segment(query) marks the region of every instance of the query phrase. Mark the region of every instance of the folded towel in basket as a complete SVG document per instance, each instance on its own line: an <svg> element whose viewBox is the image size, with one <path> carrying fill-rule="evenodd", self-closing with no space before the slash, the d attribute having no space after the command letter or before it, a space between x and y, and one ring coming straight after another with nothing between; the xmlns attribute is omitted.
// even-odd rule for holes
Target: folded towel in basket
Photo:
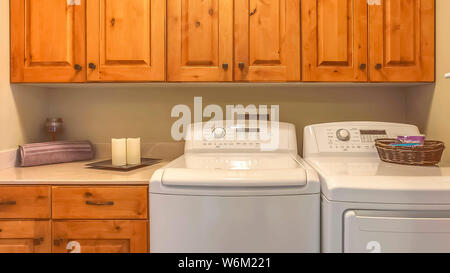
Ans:
<svg viewBox="0 0 450 273"><path fill-rule="evenodd" d="M92 144L88 141L53 141L55 142L50 142L27 144L19 146L20 156L20 165L23 167L51 164L77 161L90 160L94 158L94 150Z"/></svg>

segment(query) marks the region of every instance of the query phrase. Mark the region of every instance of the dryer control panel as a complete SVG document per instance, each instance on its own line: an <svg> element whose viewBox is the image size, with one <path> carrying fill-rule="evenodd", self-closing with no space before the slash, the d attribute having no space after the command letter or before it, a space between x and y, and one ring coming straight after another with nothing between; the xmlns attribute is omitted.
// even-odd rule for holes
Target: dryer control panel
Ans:
<svg viewBox="0 0 450 273"><path fill-rule="evenodd" d="M390 123L372 122L340 122L338 123L319 124L305 127L304 136L304 155L314 153L340 153L345 152L349 153L376 152L374 144L376 139L385 138L395 138L401 135L418 135L420 133L417 127L412 125Z"/></svg>

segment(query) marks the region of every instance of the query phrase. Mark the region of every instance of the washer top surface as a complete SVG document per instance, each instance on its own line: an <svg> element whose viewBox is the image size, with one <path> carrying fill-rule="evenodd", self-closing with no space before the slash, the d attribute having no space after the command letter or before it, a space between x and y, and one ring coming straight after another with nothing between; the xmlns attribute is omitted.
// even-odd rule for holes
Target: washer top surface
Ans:
<svg viewBox="0 0 450 273"><path fill-rule="evenodd" d="M153 174L150 185L150 192L167 194L238 195L274 195L297 194L318 194L320 190L320 183L317 173L302 159L297 154L297 144L295 132L295 127L291 124L270 122L267 131L263 126L246 124L243 127L225 124L205 128L205 124L193 124L188 131L188 137L185 147L185 154ZM263 134L268 133L267 137L263 138ZM197 137L196 132L202 132Z"/></svg>
<svg viewBox="0 0 450 273"><path fill-rule="evenodd" d="M374 140L380 135L385 135L379 137L396 137L396 135L416 135L420 133L415 126L386 123L357 122L359 123L343 123L316 125L305 128L305 141L304 145L307 162L318 172L321 180L321 190L324 197L331 201L342 202L418 204L450 204L450 164L445 163L435 167L427 167L407 166L382 162L379 158L374 147ZM339 140L339 133L328 133L341 128L348 128L352 133L352 143L347 145L348 139ZM373 137L369 134L363 136L358 132L362 131L377 134ZM326 137L316 135L327 133Z"/></svg>

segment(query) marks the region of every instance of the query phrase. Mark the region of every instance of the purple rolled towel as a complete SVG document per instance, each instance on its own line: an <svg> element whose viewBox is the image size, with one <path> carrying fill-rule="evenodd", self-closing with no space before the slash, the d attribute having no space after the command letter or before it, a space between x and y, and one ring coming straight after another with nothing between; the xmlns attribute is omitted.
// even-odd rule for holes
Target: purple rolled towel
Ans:
<svg viewBox="0 0 450 273"><path fill-rule="evenodd" d="M94 159L94 150L92 144L88 141L53 141L55 142L50 142L26 144L19 147L21 159L21 167L27 167L41 165L60 163L89 160Z"/></svg>

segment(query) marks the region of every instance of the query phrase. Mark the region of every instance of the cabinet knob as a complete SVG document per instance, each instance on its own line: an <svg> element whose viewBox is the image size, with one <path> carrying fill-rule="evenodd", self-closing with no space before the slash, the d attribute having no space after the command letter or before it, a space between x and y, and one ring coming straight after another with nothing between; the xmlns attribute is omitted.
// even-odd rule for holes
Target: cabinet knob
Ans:
<svg viewBox="0 0 450 273"><path fill-rule="evenodd" d="M55 246L60 246L63 241L63 239L54 239L53 243L54 245Z"/></svg>
<svg viewBox="0 0 450 273"><path fill-rule="evenodd" d="M93 63L89 63L89 68L92 69L96 69L96 65Z"/></svg>
<svg viewBox="0 0 450 273"><path fill-rule="evenodd" d="M76 64L75 63L74 68L76 71L81 71L82 70L82 66L78 64Z"/></svg>
<svg viewBox="0 0 450 273"><path fill-rule="evenodd" d="M375 69L379 70L382 69L382 64L376 64Z"/></svg>
<svg viewBox="0 0 450 273"><path fill-rule="evenodd" d="M228 70L228 63L224 63L223 62L222 67L224 70Z"/></svg>
<svg viewBox="0 0 450 273"><path fill-rule="evenodd" d="M243 70L245 66L246 65L242 62L239 62L238 66L240 70Z"/></svg>
<svg viewBox="0 0 450 273"><path fill-rule="evenodd" d="M37 238L33 239L33 245L40 245L44 240L44 238L40 237L41 238Z"/></svg>
<svg viewBox="0 0 450 273"><path fill-rule="evenodd" d="M363 64L360 64L360 68L361 70L365 70L367 66L365 63L361 63Z"/></svg>

